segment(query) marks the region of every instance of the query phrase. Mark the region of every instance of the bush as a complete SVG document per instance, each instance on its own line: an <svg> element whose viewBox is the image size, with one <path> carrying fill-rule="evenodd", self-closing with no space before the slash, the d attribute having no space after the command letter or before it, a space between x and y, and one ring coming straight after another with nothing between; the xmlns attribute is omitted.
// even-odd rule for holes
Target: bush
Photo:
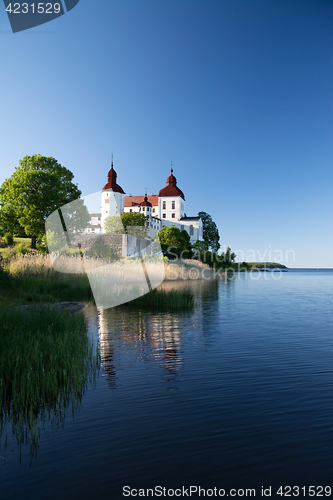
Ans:
<svg viewBox="0 0 333 500"><path fill-rule="evenodd" d="M16 252L19 256L19 254L25 255L29 251L27 247L22 243L18 244L16 248Z"/></svg>
<svg viewBox="0 0 333 500"><path fill-rule="evenodd" d="M6 233L4 236L5 241L7 245L13 245L14 240L13 239L13 235L10 233Z"/></svg>

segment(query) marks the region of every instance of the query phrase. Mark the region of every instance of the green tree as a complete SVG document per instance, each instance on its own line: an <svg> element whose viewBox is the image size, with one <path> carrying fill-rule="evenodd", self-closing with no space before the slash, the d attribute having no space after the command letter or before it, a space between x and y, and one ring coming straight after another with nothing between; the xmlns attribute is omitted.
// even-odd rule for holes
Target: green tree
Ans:
<svg viewBox="0 0 333 500"><path fill-rule="evenodd" d="M110 216L105 219L103 227L104 227L104 231L107 233L117 234L121 234L125 232L123 224L120 216Z"/></svg>
<svg viewBox="0 0 333 500"><path fill-rule="evenodd" d="M213 222L212 218L208 213L204 212L199 212L198 215L202 219L203 225L203 239L207 242L209 247L211 248L213 252L217 252L220 247L219 238L220 240L219 232L217 226L215 222Z"/></svg>
<svg viewBox="0 0 333 500"><path fill-rule="evenodd" d="M232 252L230 247L227 247L226 252L222 252L220 257L218 258L221 260L227 265L233 263L235 263L234 262L236 258L236 254L233 252Z"/></svg>
<svg viewBox="0 0 333 500"><path fill-rule="evenodd" d="M45 234L45 220L53 211L80 197L81 193L76 184L72 183L73 175L67 168L60 165L54 158L38 155L26 156L20 161L13 174L9 179L5 180L0 189L0 219L6 230L15 233L18 227L23 228L27 236L31 237L31 248L36 248L36 240Z"/></svg>
<svg viewBox="0 0 333 500"><path fill-rule="evenodd" d="M192 246L196 253L201 252L208 251L208 243L205 241L197 240Z"/></svg>
<svg viewBox="0 0 333 500"><path fill-rule="evenodd" d="M170 259L181 258L192 258L192 248L189 234L184 230L180 231L179 229L174 226L169 227L165 226L159 231L158 236L161 245L162 251L164 256L166 256Z"/></svg>
<svg viewBox="0 0 333 500"><path fill-rule="evenodd" d="M146 237L146 226L147 220L146 216L142 213L134 212L127 212L117 216L111 216L106 218L103 226L106 233L120 234L123 233L129 233L142 238Z"/></svg>
<svg viewBox="0 0 333 500"><path fill-rule="evenodd" d="M132 234L141 238L145 238L147 233L147 217L143 213L133 212L126 212L121 215L121 219L125 229L125 232Z"/></svg>

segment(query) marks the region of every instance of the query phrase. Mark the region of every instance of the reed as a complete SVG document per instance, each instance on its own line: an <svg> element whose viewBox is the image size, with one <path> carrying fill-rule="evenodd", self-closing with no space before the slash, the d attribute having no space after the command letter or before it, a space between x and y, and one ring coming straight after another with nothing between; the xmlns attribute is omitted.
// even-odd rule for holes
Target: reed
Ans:
<svg viewBox="0 0 333 500"><path fill-rule="evenodd" d="M99 353L93 351L92 343L88 338L84 314L74 315L45 308L34 308L30 310L14 308L2 307L0 311L0 322L1 326L0 337L0 432L2 456L9 440L5 429L10 426L18 444L29 441L31 453L36 454L38 449L40 429L47 420L57 424L63 422L66 407L72 405L73 410L80 404L83 393L89 381L95 379L99 363Z"/></svg>
<svg viewBox="0 0 333 500"><path fill-rule="evenodd" d="M40 303L73 300L94 301L91 285L95 294L105 297L115 296L115 305L122 301L126 302L134 296L140 296L144 291L140 290L140 286L147 288L141 260L137 259L125 259L105 265L105 261L93 258L85 259L85 266L90 275L90 283L87 274L83 273L82 263L79 256L56 256L52 266L51 255L33 254L17 255L8 260L3 267L3 273L0 266L0 297L3 303L12 304ZM190 291L163 290L155 289L151 292L127 303L127 307L137 307L157 309L191 309L194 304L194 299ZM161 269L161 259L151 258L145 260L145 265L149 275L150 281L153 287L160 283L164 276L164 265ZM64 271L59 273L53 266Z"/></svg>
<svg viewBox="0 0 333 500"><path fill-rule="evenodd" d="M188 310L193 309L195 302L193 293L190 289L178 290L173 289L169 290L155 289L150 292L134 300L117 307L140 308L154 310Z"/></svg>

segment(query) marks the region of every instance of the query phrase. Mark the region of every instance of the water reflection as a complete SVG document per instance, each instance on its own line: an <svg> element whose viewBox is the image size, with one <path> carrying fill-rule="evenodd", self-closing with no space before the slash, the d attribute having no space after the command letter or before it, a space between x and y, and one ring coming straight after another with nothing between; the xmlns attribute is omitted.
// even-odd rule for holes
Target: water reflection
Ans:
<svg viewBox="0 0 333 500"><path fill-rule="evenodd" d="M203 319L204 309L208 304L212 305L218 298L218 281L199 281L189 283L188 281L164 282L160 288L169 289L182 289L191 286L196 296L196 306L194 311L188 312L152 312L115 308L99 311L98 315L100 346L103 367L106 373L106 379L110 388L116 388L117 370L135 361L152 361L163 368L167 382L174 381L183 361L184 333L195 335L202 338Z"/></svg>
<svg viewBox="0 0 333 500"><path fill-rule="evenodd" d="M11 440L11 435L15 436L18 445L25 443L29 443L31 456L37 456L41 429L51 426L63 426L67 408L72 407L72 414L80 405L83 394L89 382L94 381L99 367L99 355L88 336L84 316L54 310L42 309L20 310L15 308L1 311L2 334L1 341L0 388L0 449L2 457L6 461L6 450Z"/></svg>

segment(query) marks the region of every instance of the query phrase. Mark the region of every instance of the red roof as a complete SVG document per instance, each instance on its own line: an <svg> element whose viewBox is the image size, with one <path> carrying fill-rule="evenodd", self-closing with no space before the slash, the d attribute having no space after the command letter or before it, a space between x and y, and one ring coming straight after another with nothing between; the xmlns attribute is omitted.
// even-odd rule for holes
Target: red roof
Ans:
<svg viewBox="0 0 333 500"><path fill-rule="evenodd" d="M159 193L159 197L179 196L183 198L184 201L185 199L184 193L177 187L177 181L175 177L174 175L173 177L173 171L171 168L171 174L167 179L167 186L160 190Z"/></svg>
<svg viewBox="0 0 333 500"><path fill-rule="evenodd" d="M140 206L145 206L152 207L152 204L148 201L147 194L146 196L145 194L144 201L140 203Z"/></svg>
<svg viewBox="0 0 333 500"><path fill-rule="evenodd" d="M111 168L108 173L108 181L106 185L104 186L102 190L106 190L111 189L115 192L119 192L120 193L125 194L125 193L121 187L116 183L117 175L117 174L113 168L113 161L111 164Z"/></svg>
<svg viewBox="0 0 333 500"><path fill-rule="evenodd" d="M141 196L125 196L124 201L124 206L127 207L140 206L143 202L144 195L139 195ZM149 195L147 196L148 202L150 202L152 206L158 206L158 195Z"/></svg>

